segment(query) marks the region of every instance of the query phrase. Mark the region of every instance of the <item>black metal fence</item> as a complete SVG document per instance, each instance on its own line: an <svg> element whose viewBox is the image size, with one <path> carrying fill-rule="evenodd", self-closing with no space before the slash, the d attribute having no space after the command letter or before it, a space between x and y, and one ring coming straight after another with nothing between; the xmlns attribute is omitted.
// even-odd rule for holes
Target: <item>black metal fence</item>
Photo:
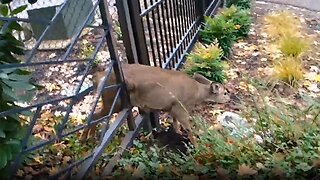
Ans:
<svg viewBox="0 0 320 180"><path fill-rule="evenodd" d="M121 9L125 10L121 15L119 20L121 25L128 59L129 63L139 63L167 68L179 69L185 59L186 53L188 53L197 39L199 31L203 22L203 16L210 16L214 14L219 6L223 4L221 0L138 0L124 1L119 0L117 6L119 10Z"/></svg>
<svg viewBox="0 0 320 180"><path fill-rule="evenodd" d="M32 110L32 116L24 123L27 130L22 141L22 147L21 151L10 165L10 175L17 179L23 179L30 174L38 178L45 176L71 178L75 176L82 178L88 175L105 175L111 172L118 159L125 149L129 147L144 123L150 119L140 115L135 117L135 122L129 121L129 127L125 136L119 143L115 152L106 151L118 131L123 127L127 127L125 122L132 111L130 106L125 106L115 119L112 113L115 102L121 98L123 102L127 101L124 88L120 62L138 63L169 68L178 69L183 63L186 53L190 51L197 38L204 15L212 15L220 4L220 0L91 0L67 0L58 5L40 12L29 10L28 18L20 17L0 17L0 21L8 24L14 21L22 22L34 31L30 41L24 41L27 47L26 55L22 57L24 63L10 64L0 64L0 71L10 68L26 68L32 71L34 80L45 87L44 90L40 90L33 101L11 110L0 109L0 119L12 114L18 114L28 110ZM103 90L109 90L117 87L117 93L113 102L112 108L106 116L100 119L92 118ZM108 87L98 89L96 93L92 93L90 70L95 61L108 65L103 83ZM103 125L107 128L101 134L100 140L82 143L78 141L80 133L83 129L97 123ZM115 73L117 80L117 85L110 85L106 84L111 73ZM52 160L49 168L44 161ZM110 8L115 7L114 2L117 8L110 14ZM116 26L119 21L121 32ZM21 0L21 4L28 2L25 0ZM39 1L40 5L46 1ZM2 26L4 31L7 26ZM42 13L43 17L36 13ZM40 32L35 32L36 28ZM30 168L35 170L30 172Z"/></svg>

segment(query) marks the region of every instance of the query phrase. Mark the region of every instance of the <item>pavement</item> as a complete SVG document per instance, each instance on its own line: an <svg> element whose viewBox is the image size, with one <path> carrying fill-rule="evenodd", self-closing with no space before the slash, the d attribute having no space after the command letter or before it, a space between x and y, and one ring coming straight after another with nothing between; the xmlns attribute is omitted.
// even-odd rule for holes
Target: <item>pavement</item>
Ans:
<svg viewBox="0 0 320 180"><path fill-rule="evenodd" d="M292 5L297 7L304 8L311 10L320 12L320 0L261 0L267 2L272 2L281 4L285 4ZM258 1L260 0L256 0Z"/></svg>

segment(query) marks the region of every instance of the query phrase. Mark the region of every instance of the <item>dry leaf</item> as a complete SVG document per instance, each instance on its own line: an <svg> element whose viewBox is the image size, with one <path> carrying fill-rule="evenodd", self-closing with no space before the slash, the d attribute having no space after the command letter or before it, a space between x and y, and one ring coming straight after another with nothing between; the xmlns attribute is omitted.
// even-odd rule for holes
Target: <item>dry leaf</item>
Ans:
<svg viewBox="0 0 320 180"><path fill-rule="evenodd" d="M283 161L285 157L285 154L283 153L275 153L274 156L277 161Z"/></svg>
<svg viewBox="0 0 320 180"><path fill-rule="evenodd" d="M216 171L217 173L217 177L215 177L219 180L228 180L229 179L228 176L228 171L223 168L219 167L218 167Z"/></svg>
<svg viewBox="0 0 320 180"><path fill-rule="evenodd" d="M163 164L159 164L158 170L160 174L161 173L165 172L165 168Z"/></svg>
<svg viewBox="0 0 320 180"><path fill-rule="evenodd" d="M72 158L69 156L64 156L63 159L63 164L67 164Z"/></svg>
<svg viewBox="0 0 320 180"><path fill-rule="evenodd" d="M318 75L313 79L317 82L320 82L320 74Z"/></svg>
<svg viewBox="0 0 320 180"><path fill-rule="evenodd" d="M199 180L199 176L191 175L183 175L182 180Z"/></svg>
<svg viewBox="0 0 320 180"><path fill-rule="evenodd" d="M142 170L139 168L135 168L132 175L137 178L143 178L144 174Z"/></svg>
<svg viewBox="0 0 320 180"><path fill-rule="evenodd" d="M257 173L257 171L244 164L242 164L237 171L238 171L238 175L242 176L247 175L253 175Z"/></svg>
<svg viewBox="0 0 320 180"><path fill-rule="evenodd" d="M256 163L256 167L259 169L266 169L266 167L261 163Z"/></svg>
<svg viewBox="0 0 320 180"><path fill-rule="evenodd" d="M316 168L320 168L320 160L315 160L314 159L313 164L312 166Z"/></svg>

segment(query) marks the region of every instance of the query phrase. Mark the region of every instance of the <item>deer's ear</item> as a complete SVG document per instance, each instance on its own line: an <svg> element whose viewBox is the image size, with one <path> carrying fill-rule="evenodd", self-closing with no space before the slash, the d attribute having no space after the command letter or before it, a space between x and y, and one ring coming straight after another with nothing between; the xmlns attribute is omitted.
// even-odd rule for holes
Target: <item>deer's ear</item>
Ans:
<svg viewBox="0 0 320 180"><path fill-rule="evenodd" d="M203 84L210 85L211 83L211 81L202 75L198 73L194 73L193 78L194 79L198 82Z"/></svg>
<svg viewBox="0 0 320 180"><path fill-rule="evenodd" d="M213 83L211 85L211 92L215 94L220 92L221 90L221 86L219 84Z"/></svg>

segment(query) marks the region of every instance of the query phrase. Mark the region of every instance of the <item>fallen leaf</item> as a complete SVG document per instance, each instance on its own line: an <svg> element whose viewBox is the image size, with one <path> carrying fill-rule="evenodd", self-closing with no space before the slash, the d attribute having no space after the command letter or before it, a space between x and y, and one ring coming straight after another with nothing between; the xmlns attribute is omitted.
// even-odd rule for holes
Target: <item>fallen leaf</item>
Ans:
<svg viewBox="0 0 320 180"><path fill-rule="evenodd" d="M183 175L182 180L199 180L199 176L191 175Z"/></svg>
<svg viewBox="0 0 320 180"><path fill-rule="evenodd" d="M238 173L238 175L242 176L249 175L253 175L257 173L257 171L244 164L242 164L237 171Z"/></svg>
<svg viewBox="0 0 320 180"><path fill-rule="evenodd" d="M318 159L319 160L315 160L314 159L313 164L312 166L316 168L320 168L320 160Z"/></svg>
<svg viewBox="0 0 320 180"><path fill-rule="evenodd" d="M68 163L72 158L69 156L64 156L63 159L63 164L68 164Z"/></svg>
<svg viewBox="0 0 320 180"><path fill-rule="evenodd" d="M217 173L217 177L215 177L219 180L228 180L229 179L228 176L228 171L221 167L218 167L216 171Z"/></svg>
<svg viewBox="0 0 320 180"><path fill-rule="evenodd" d="M267 58L262 58L259 60L263 62L267 61Z"/></svg>
<svg viewBox="0 0 320 180"><path fill-rule="evenodd" d="M142 170L139 168L135 168L132 175L137 178L143 178L144 174Z"/></svg>
<svg viewBox="0 0 320 180"><path fill-rule="evenodd" d="M256 163L256 167L259 169L266 169L266 167L261 163Z"/></svg>
<svg viewBox="0 0 320 180"><path fill-rule="evenodd" d="M317 82L320 82L320 74L318 75L313 79Z"/></svg>
<svg viewBox="0 0 320 180"><path fill-rule="evenodd" d="M165 168L163 164L159 164L158 170L160 174L161 173L165 172Z"/></svg>

